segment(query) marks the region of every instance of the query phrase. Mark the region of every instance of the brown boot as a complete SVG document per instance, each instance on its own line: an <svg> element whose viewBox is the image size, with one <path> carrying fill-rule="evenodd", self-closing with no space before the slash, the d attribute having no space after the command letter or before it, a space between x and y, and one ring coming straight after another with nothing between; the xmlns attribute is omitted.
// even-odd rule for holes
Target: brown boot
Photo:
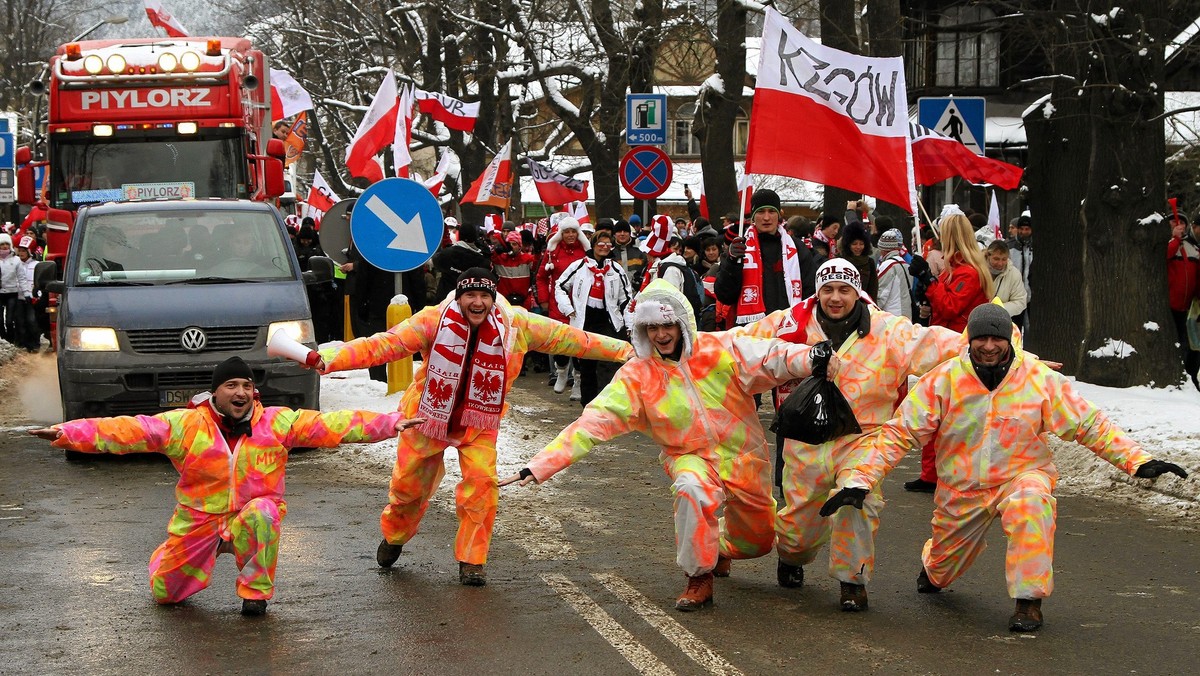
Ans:
<svg viewBox="0 0 1200 676"><path fill-rule="evenodd" d="M860 585L844 582L840 582L841 594L841 607L843 611L850 612L855 612L866 611L868 608L868 596L864 585Z"/></svg>
<svg viewBox="0 0 1200 676"><path fill-rule="evenodd" d="M479 564L471 564L460 562L459 567L460 584L468 586L482 586L486 585L486 574L484 570L484 566Z"/></svg>
<svg viewBox="0 0 1200 676"><path fill-rule="evenodd" d="M729 577L731 572L731 567L732 559L724 555L719 555L716 565L713 571L713 575L716 577Z"/></svg>
<svg viewBox="0 0 1200 676"><path fill-rule="evenodd" d="M712 605L713 601L713 592L714 576L712 572L696 576L688 576L687 586L683 594L676 602L676 609L685 612L695 611Z"/></svg>
<svg viewBox="0 0 1200 676"><path fill-rule="evenodd" d="M1032 632L1037 630L1043 625L1043 619L1041 611L1041 599L1016 599L1016 609L1009 622L1009 630L1013 632Z"/></svg>

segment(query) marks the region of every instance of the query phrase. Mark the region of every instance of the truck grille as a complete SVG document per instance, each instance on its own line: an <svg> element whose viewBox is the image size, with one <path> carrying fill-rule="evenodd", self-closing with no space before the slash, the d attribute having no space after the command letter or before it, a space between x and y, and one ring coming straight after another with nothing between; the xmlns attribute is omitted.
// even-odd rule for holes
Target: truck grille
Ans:
<svg viewBox="0 0 1200 676"><path fill-rule="evenodd" d="M161 354L174 354L187 353L180 341L183 328L169 329L129 330L126 334L133 350L140 353ZM256 347L260 328L256 326L228 327L204 329L207 339L206 346L199 352L226 351L245 351Z"/></svg>

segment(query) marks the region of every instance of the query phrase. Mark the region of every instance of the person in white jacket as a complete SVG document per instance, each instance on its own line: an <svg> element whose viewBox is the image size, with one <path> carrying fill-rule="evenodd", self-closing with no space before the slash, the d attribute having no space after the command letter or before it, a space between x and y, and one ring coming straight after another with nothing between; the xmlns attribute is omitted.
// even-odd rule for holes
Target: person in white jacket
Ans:
<svg viewBox="0 0 1200 676"><path fill-rule="evenodd" d="M1027 308L1028 295L1020 271L1010 262L1010 251L1007 243L1002 240L997 240L988 245L985 256L996 289L995 294L1018 327L1023 328L1018 318Z"/></svg>
<svg viewBox="0 0 1200 676"><path fill-rule="evenodd" d="M20 290L21 264L14 251L12 239L9 234L0 232L0 339L13 344L17 344L16 325L17 310L20 302Z"/></svg>
<svg viewBox="0 0 1200 676"><path fill-rule="evenodd" d="M908 271L908 263L903 256L903 236L898 229L893 228L883 233L877 243L881 255L877 273L878 281L878 295L874 300L879 308L891 314L911 319L912 315L911 290L912 279Z"/></svg>
<svg viewBox="0 0 1200 676"><path fill-rule="evenodd" d="M20 261L18 301L15 312L17 345L32 354L40 349L40 339L41 331L38 325L33 302L33 293L34 271L38 262L32 255L35 240L27 235L21 238L16 248L16 257Z"/></svg>
<svg viewBox="0 0 1200 676"><path fill-rule="evenodd" d="M610 257L614 241L610 234L603 232L594 237L589 255L570 264L554 284L556 305L572 327L611 337L623 337L626 329L626 309L632 297L626 271ZM598 372L599 361L577 359L578 376L572 389L571 400L579 400L585 407L602 388Z"/></svg>

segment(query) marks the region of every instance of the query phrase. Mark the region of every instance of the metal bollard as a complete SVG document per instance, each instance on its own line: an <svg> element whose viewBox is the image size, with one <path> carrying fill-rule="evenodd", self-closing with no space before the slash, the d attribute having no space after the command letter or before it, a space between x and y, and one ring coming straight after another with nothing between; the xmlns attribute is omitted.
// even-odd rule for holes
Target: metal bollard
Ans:
<svg viewBox="0 0 1200 676"><path fill-rule="evenodd" d="M410 356L397 361L389 362L387 366L388 395L405 390L413 381L413 360ZM389 329L408 319L413 315L406 295L398 294L391 299L387 309L386 320Z"/></svg>

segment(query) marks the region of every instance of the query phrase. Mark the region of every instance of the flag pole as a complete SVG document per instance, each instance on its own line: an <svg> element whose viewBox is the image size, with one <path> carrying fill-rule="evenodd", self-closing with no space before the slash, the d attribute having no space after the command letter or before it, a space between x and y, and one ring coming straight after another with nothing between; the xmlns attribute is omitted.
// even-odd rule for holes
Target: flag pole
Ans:
<svg viewBox="0 0 1200 676"><path fill-rule="evenodd" d="M739 183L738 187L740 208L738 213L739 231L739 238L744 238L745 234L745 220L744 215L747 207L746 200L746 189ZM743 174L743 182L747 185L752 185L749 181L749 174Z"/></svg>
<svg viewBox="0 0 1200 676"><path fill-rule="evenodd" d="M917 223L914 229L914 234L915 248L919 251L922 245L920 234L920 219L917 219ZM920 213L931 226L933 222L924 206L922 201L918 199L917 203Z"/></svg>

